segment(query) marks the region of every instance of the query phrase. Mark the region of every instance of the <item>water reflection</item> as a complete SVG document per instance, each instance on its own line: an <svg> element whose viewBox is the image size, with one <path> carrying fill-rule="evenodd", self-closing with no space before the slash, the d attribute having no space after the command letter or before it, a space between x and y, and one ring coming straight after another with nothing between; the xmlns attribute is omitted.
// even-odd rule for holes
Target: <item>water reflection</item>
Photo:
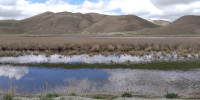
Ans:
<svg viewBox="0 0 200 100"><path fill-rule="evenodd" d="M41 92L41 87L49 87L42 90L44 91L52 92L69 93L73 92L80 93L98 93L117 94L126 91L131 92L135 94L146 95L157 95L162 96L166 94L167 92L172 93L177 93L180 95L192 95L200 91L200 69L185 71L168 71L148 70L126 69L59 69L55 68L49 69L46 68L26 67L2 66L0 68L1 71L0 76L0 84L4 86L6 84L5 80L8 80L4 77L13 78L14 76L17 80L13 83L18 86L18 92L20 93L27 92L27 88L29 93ZM15 74L6 74L9 72ZM16 71L10 71L14 69Z"/></svg>
<svg viewBox="0 0 200 100"><path fill-rule="evenodd" d="M190 57L192 56L188 54L188 57L184 57L186 58L180 56L179 58L176 53L176 52L171 53L173 54L167 54L164 56L162 56L161 52L158 52L155 57L153 53L148 55L138 56L133 56L125 54L117 55L113 55L105 56L100 54L98 55L90 56L85 54L81 55L66 56L55 54L48 57L47 57L44 55L37 55L39 56L33 55L27 55L16 57L0 57L0 62L5 63L73 63L77 62L82 63L87 63L91 64L96 63L109 63L114 62L118 63L131 62L135 63L142 62L148 62L158 60L163 60L167 61L172 60L186 60L191 58L193 59L197 59L198 57L198 55L194 56L196 57Z"/></svg>
<svg viewBox="0 0 200 100"><path fill-rule="evenodd" d="M16 80L20 80L23 76L29 73L28 68L26 67L21 67L17 66L13 67L15 66L3 65L5 66L0 66L0 77L4 77L2 76L7 77L9 77L11 79L15 78Z"/></svg>
<svg viewBox="0 0 200 100"><path fill-rule="evenodd" d="M163 95L167 93L167 92L172 93L184 94L188 94L191 92L196 92L200 91L200 77L198 77L200 74L199 70L185 71L187 72L181 71L164 71L146 70L132 70L126 69L122 70L111 70L107 71L112 75L108 78L110 85L113 89L111 90L116 90L120 92L124 91L124 90L140 94L146 94L153 95L151 94L158 95Z"/></svg>
<svg viewBox="0 0 200 100"><path fill-rule="evenodd" d="M194 70L185 72L183 71L164 71L144 70L140 70L120 69L115 69L109 70L105 69L107 70L102 70L110 74L110 76L106 78L104 82L98 82L92 81L88 79L87 78L78 80L76 79L66 79L68 83L72 84L64 90L66 91L64 92L72 92L70 91L84 93L86 92L91 93L105 93L112 94L121 93L126 91L134 93L134 94L153 95L163 96L167 93L176 93L184 96L189 94L191 95L200 91L200 77L198 77L200 74L200 70ZM59 90L64 87L57 87L57 90ZM78 91L73 91L73 90L77 90Z"/></svg>

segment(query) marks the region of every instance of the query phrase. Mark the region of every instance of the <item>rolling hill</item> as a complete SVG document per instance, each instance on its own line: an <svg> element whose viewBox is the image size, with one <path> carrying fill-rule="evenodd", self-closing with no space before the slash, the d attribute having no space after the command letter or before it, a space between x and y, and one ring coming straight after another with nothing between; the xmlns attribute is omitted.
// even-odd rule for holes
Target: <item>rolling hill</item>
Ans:
<svg viewBox="0 0 200 100"><path fill-rule="evenodd" d="M51 34L84 33L94 33L92 34L99 33L121 32L130 32L146 34L162 34L160 35L167 34L174 34L172 35L181 34L199 34L200 32L200 16L196 16L192 15L184 16L171 23L167 21L160 20L148 21L144 19L134 15L119 15L121 16L106 15L95 13L90 13L84 14L78 13L64 12L56 13L50 12L46 12L26 19L20 20L1 20L0 23L0 34L9 34L13 33L18 34L25 34L23 33L30 34Z"/></svg>
<svg viewBox="0 0 200 100"><path fill-rule="evenodd" d="M15 22L10 28L14 33L17 29L22 33L45 34L56 34L75 33L97 33L116 32L135 31L146 28L154 28L159 27L159 26L139 17L132 15L113 16L94 13L81 14L81 13L62 12L58 13L49 12L45 12L45 13L40 14L26 19ZM9 30L9 27L5 27L8 28ZM2 31L1 28L0 31ZM16 29L15 31L13 30Z"/></svg>
<svg viewBox="0 0 200 100"><path fill-rule="evenodd" d="M175 21L166 26L152 29L148 29L140 31L138 32L140 32L148 34L164 34L168 35L168 34L172 35L187 34L200 34L200 16L188 15L187 16L183 16L178 19Z"/></svg>

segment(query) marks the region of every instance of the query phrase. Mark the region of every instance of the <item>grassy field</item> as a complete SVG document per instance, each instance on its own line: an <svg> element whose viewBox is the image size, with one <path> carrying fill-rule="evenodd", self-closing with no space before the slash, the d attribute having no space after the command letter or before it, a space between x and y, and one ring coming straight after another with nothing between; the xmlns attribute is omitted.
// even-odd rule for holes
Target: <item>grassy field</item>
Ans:
<svg viewBox="0 0 200 100"><path fill-rule="evenodd" d="M0 22L0 27L3 26L12 26L13 23L4 22Z"/></svg>
<svg viewBox="0 0 200 100"><path fill-rule="evenodd" d="M140 69L157 70L187 70L200 68L200 61L198 60L195 60L191 61L159 61L144 63L119 63L121 64L115 63L108 64L98 63L94 64L80 63L75 63L71 64L67 63L37 63L19 64L12 64L10 65L19 66L29 66L34 67L32 66L38 67L53 68L57 68L74 69L87 68L96 69L100 69L104 68L106 69L121 68L126 69L124 68L133 69ZM0 65L3 65L8 64L10 63L0 63Z"/></svg>
<svg viewBox="0 0 200 100"><path fill-rule="evenodd" d="M74 37L52 36L39 36L17 35L5 35L1 34L0 37L0 56L16 56L24 54L28 54L33 51L37 56L37 54L44 53L48 55L54 54L56 53L65 55L84 54L88 54L92 55L97 54L102 54L106 55L115 53L116 54L125 54L138 55L142 55L145 53L147 54L153 51L156 52L162 52L169 53L175 51L177 51L178 54L183 56L189 54L187 53L191 53L192 55L196 54L200 54L200 38L190 37L167 37L165 38L161 37L161 38L157 37L153 38L149 37L135 37L131 38L121 37L110 38L102 37ZM16 51L20 51L23 53L21 54L16 54L15 50Z"/></svg>

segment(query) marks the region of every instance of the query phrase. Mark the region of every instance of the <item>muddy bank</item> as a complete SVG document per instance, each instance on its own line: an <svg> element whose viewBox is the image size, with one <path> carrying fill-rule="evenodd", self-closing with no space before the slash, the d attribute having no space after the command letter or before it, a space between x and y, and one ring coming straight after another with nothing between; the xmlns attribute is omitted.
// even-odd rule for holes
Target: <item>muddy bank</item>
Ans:
<svg viewBox="0 0 200 100"><path fill-rule="evenodd" d="M61 97L52 98L50 99L57 100L106 100L104 99L96 99L83 97L75 96L59 96ZM120 98L111 99L114 100L171 100L171 99L161 98L156 98L152 99L154 98L148 98L150 99L146 98L133 98L135 97L129 98L124 98L118 97ZM15 100L41 100L41 98L35 97L30 98L26 97L14 97ZM183 99L173 99L174 100L185 100ZM0 98L1 100L1 96Z"/></svg>

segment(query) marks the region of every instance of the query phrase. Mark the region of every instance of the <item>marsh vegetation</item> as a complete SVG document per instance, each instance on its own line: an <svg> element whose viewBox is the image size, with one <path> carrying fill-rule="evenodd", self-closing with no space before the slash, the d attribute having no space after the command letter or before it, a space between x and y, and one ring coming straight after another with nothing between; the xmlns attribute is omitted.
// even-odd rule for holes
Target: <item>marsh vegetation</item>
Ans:
<svg viewBox="0 0 200 100"><path fill-rule="evenodd" d="M173 53L175 50L179 56L186 56L191 53L191 56L195 56L196 54L200 54L200 38L196 37L171 37L161 38L157 37L153 38L148 38L144 37L138 38L137 37L133 38L104 38L93 37L95 38L89 37L68 37L66 38L61 36L43 37L36 37L30 36L27 37L23 35L1 35L0 40L0 56L18 56L26 54L31 54L32 52L35 56L36 55L44 53L48 56L54 54L69 55L73 55L88 54L92 56L92 55L101 54L105 55L114 54L124 54L137 55L141 56L147 54L161 52L164 57L167 53Z"/></svg>

